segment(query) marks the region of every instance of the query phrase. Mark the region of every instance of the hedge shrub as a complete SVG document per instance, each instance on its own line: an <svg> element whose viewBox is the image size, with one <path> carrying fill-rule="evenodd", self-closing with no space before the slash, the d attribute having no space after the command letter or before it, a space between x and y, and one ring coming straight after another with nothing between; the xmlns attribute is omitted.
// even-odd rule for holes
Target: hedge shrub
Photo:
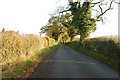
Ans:
<svg viewBox="0 0 120 80"><path fill-rule="evenodd" d="M8 67L12 67L13 66L21 61L25 61L37 53L43 49L54 45L55 44L55 40L47 37L46 38L31 34L25 34L21 35L17 32L11 31L3 31L5 32L0 32L0 50L2 53L2 62L1 60L0 65L4 66L1 68L4 70L8 68Z"/></svg>

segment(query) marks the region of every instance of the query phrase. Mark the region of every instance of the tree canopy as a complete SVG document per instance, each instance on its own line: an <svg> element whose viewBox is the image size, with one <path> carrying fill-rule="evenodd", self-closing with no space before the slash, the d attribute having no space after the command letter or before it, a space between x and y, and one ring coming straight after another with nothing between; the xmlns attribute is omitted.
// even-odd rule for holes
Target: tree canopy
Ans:
<svg viewBox="0 0 120 80"><path fill-rule="evenodd" d="M76 35L80 35L80 43L82 43L83 42L85 38L89 37L90 33L95 31L96 29L96 23L97 21L101 21L103 20L102 16L108 11L112 9L112 2L113 4L114 0L107 1L107 2L103 0L98 0L98 2L95 2L95 0L84 0L83 2L78 0L77 2L69 1L69 5L68 9L60 11L59 14L60 15L55 16L55 15L50 18L47 25L42 27L41 29L41 33L46 33L46 35L50 37L55 39L57 41L61 42L65 42L72 41L75 37ZM93 13L91 12L95 11L97 12L95 17L93 17ZM99 10L94 9L95 5L96 7L98 4ZM104 5L108 6L107 8L103 9L103 6L106 6ZM65 12L67 13L64 13Z"/></svg>

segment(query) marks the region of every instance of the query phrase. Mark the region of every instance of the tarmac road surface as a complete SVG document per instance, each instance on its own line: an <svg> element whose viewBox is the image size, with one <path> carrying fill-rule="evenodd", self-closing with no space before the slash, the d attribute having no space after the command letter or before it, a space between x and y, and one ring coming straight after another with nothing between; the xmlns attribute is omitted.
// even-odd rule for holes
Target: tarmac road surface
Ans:
<svg viewBox="0 0 120 80"><path fill-rule="evenodd" d="M55 52L51 53L45 57L43 61L42 61L31 75L30 78L118 78L118 72L115 70L114 70L106 65L90 57L80 53L76 51L71 48L64 45L62 45L62 46L58 48Z"/></svg>

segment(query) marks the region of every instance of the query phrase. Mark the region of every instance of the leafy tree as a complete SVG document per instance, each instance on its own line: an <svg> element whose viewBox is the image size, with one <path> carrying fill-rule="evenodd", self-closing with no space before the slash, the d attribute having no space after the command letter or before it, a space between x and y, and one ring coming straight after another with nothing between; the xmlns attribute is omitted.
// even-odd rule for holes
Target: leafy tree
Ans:
<svg viewBox="0 0 120 80"><path fill-rule="evenodd" d="M70 39L71 42L73 40L75 36L79 34L78 32L78 28L77 30L76 28L73 24L72 26L72 19L71 21L72 18L70 14L68 13L64 14L66 15L61 15L60 19L60 23L65 27L67 28L67 33Z"/></svg>
<svg viewBox="0 0 120 80"><path fill-rule="evenodd" d="M76 30L77 28L80 35L80 43L82 43L84 39L90 35L90 33L95 31L96 29L96 21L103 21L103 18L102 18L105 13L111 9L112 3L115 1L111 0L106 2L103 0L98 0L98 2L95 2L95 0L84 0L82 4L81 5L81 1L77 2L73 2L73 0L69 2L69 6L71 7L68 7L68 10L64 10L61 12L60 13L68 12L69 11L71 12L72 20L72 25L76 27ZM92 12L93 10L97 12L97 16L93 18L92 16ZM100 9L99 11L94 9L94 8L97 4L98 5ZM108 5L109 3L109 7L108 7L105 9L104 10L102 6Z"/></svg>
<svg viewBox="0 0 120 80"><path fill-rule="evenodd" d="M40 34L45 33L47 33L45 34L51 38L53 38L57 41L62 41L59 39L64 39L61 37L69 36L65 33L67 33L66 30L67 32L67 28L63 26L61 22L58 18L59 17L54 16L50 18L49 21L48 25L42 27L41 30Z"/></svg>
<svg viewBox="0 0 120 80"><path fill-rule="evenodd" d="M83 40L87 37L88 37L91 32L95 31L96 27L95 28L96 24L95 23L96 21L93 17L92 19L91 9L90 4L91 6L91 2L84 2L81 6L80 2L70 2L71 7L70 7L69 11L70 9L72 16L73 14L72 21L72 25L76 26L76 29L78 29L80 34L80 42L81 44Z"/></svg>
<svg viewBox="0 0 120 80"><path fill-rule="evenodd" d="M103 18L102 18L105 13L110 10L113 2L113 0L108 1L106 2L103 0L98 0L98 2L95 2L95 0L84 0L82 4L81 1L77 2L69 2L69 5L68 10L64 10L61 12L60 13L62 13L66 12L66 13L61 15L59 14L59 16L52 16L49 20L49 21L48 25L45 26L41 28L41 33L46 33L46 35L50 37L55 39L56 41L60 41L65 42L70 39L70 41L72 41L76 35L80 35L80 42L82 45L82 41L83 42L85 38L89 37L90 33L95 31L96 29L96 22L99 21L103 21ZM103 5L107 5L105 4L109 3L109 7L108 7L104 10L102 6ZM96 11L97 13L96 17L94 17L93 19L92 14L93 16L92 11ZM94 8L97 4L100 9L99 11L94 9ZM68 12L69 10L69 13L67 13Z"/></svg>

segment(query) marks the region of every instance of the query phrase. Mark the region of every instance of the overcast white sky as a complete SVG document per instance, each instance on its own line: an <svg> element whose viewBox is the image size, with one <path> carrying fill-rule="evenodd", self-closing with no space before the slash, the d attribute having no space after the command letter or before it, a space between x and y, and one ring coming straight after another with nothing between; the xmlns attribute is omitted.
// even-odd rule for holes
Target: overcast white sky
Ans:
<svg viewBox="0 0 120 80"><path fill-rule="evenodd" d="M56 0L0 0L0 31L1 31L3 27L7 30L12 30L17 31L17 30L21 33L33 34L40 35L38 34L39 32L41 27L47 24L49 18L49 16L50 18L49 13L55 12L54 11L58 5L57 3L56 5ZM106 15L107 20L108 20L105 25L103 25L100 23L98 23L96 32L92 33L91 36L92 37L102 36L111 35L118 35L118 5L116 5L118 4L114 5L114 10L108 12ZM59 5L65 5L67 4L67 0L61 1L63 2L59 2Z"/></svg>

